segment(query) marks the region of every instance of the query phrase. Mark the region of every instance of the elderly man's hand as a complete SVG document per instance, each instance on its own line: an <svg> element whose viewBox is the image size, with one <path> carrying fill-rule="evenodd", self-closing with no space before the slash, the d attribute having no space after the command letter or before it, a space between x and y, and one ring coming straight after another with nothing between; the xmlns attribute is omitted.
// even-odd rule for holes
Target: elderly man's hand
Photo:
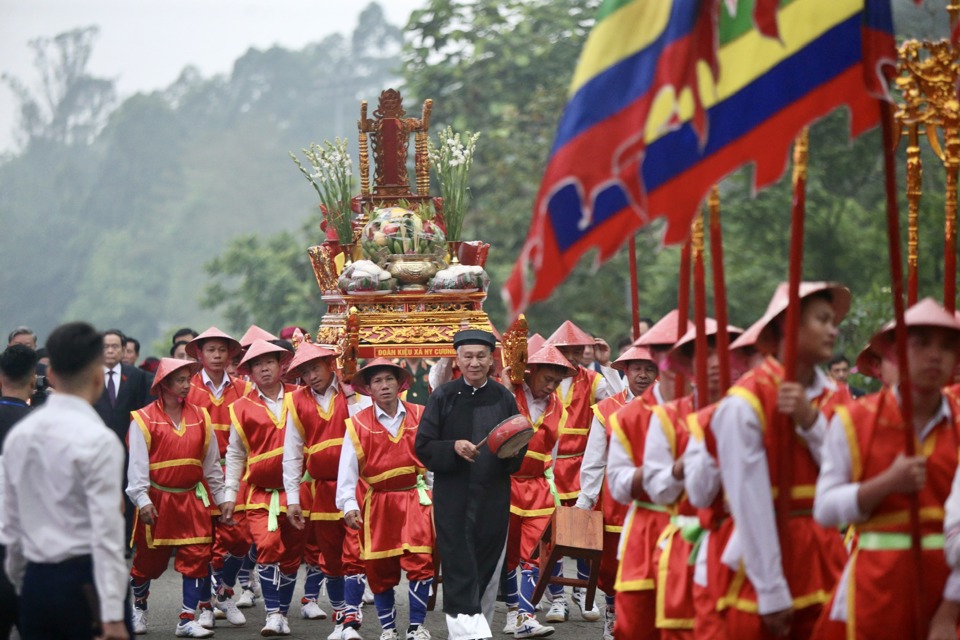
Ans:
<svg viewBox="0 0 960 640"><path fill-rule="evenodd" d="M359 510L352 510L344 513L344 521L347 526L352 529L357 530L361 529L362 517Z"/></svg>
<svg viewBox="0 0 960 640"><path fill-rule="evenodd" d="M461 457L470 462L474 462L479 455L479 449L473 443L468 440L457 440L455 443L455 452Z"/></svg>

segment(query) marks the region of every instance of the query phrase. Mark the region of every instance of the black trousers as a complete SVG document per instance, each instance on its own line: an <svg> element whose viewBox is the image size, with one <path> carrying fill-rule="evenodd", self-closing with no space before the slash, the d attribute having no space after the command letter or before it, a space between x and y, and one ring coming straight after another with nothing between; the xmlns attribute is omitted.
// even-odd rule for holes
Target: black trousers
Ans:
<svg viewBox="0 0 960 640"><path fill-rule="evenodd" d="M27 563L20 599L20 632L22 640L87 640L101 635L100 604L94 581L92 560L90 556L80 556L56 564ZM123 609L126 625L132 636L132 624L128 597ZM50 604L54 597L57 603L57 615L51 615Z"/></svg>

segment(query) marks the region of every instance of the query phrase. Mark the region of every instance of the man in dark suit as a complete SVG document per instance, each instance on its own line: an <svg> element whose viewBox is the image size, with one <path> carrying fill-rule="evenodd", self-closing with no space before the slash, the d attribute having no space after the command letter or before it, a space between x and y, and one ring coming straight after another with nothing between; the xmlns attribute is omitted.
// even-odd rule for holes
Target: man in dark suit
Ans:
<svg viewBox="0 0 960 640"><path fill-rule="evenodd" d="M103 333L104 355L104 392L93 406L104 422L120 439L126 451L126 438L131 420L131 412L140 409L154 400L149 391L152 384L152 376L139 368L122 363L121 359L123 355L126 338L120 330L110 329ZM127 539L129 539L133 525L134 505L125 496L125 512ZM124 470L128 466L125 459Z"/></svg>

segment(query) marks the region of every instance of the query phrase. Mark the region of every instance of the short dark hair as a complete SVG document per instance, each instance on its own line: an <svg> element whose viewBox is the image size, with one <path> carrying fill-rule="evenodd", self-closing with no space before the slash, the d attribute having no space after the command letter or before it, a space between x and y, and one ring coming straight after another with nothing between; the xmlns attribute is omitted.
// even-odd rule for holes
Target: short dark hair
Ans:
<svg viewBox="0 0 960 640"><path fill-rule="evenodd" d="M124 346L129 343L131 343L135 346L135 350L138 356L140 354L141 346L140 341L135 338L131 337L127 337Z"/></svg>
<svg viewBox="0 0 960 640"><path fill-rule="evenodd" d="M8 337L8 344L12 342L14 338L20 335L31 335L36 341L36 334L33 330L26 326L19 326L12 331L11 331Z"/></svg>
<svg viewBox="0 0 960 640"><path fill-rule="evenodd" d="M398 375L396 367L387 365L380 365L364 370L362 374L363 380L365 384L370 384L375 375L384 372L391 374L399 383L400 375Z"/></svg>
<svg viewBox="0 0 960 640"><path fill-rule="evenodd" d="M832 368L835 365L841 363L846 363L849 367L850 362L846 356L841 353L835 355L828 361L827 366L828 369Z"/></svg>
<svg viewBox="0 0 960 640"><path fill-rule="evenodd" d="M127 339L125 335L121 330L113 328L107 330L102 333L102 337L105 337L109 335L115 335L120 338L121 346L125 346Z"/></svg>
<svg viewBox="0 0 960 640"><path fill-rule="evenodd" d="M296 351L293 345L289 340L283 339L275 339L267 341L274 345L283 348L292 353L295 353Z"/></svg>
<svg viewBox="0 0 960 640"><path fill-rule="evenodd" d="M199 335L199 333L188 327L185 327L178 330L173 334L172 341L174 345L178 342L180 342L184 336L191 336L187 341L188 342Z"/></svg>
<svg viewBox="0 0 960 640"><path fill-rule="evenodd" d="M39 359L36 351L26 345L14 344L7 347L0 355L0 373L13 382L19 384L26 382L30 375L36 373L36 366Z"/></svg>
<svg viewBox="0 0 960 640"><path fill-rule="evenodd" d="M175 342L171 347L169 352L171 357L173 357L175 352L180 345L186 345L190 342L185 340L181 340Z"/></svg>
<svg viewBox="0 0 960 640"><path fill-rule="evenodd" d="M58 326L50 335L46 344L51 362L50 366L53 371L62 376L69 377L75 376L103 355L103 334L97 332L95 328L86 322L72 322Z"/></svg>
<svg viewBox="0 0 960 640"><path fill-rule="evenodd" d="M619 351L623 350L627 347L632 346L633 340L631 336L626 335L621 337L618 341L617 346Z"/></svg>
<svg viewBox="0 0 960 640"><path fill-rule="evenodd" d="M645 323L649 326L647 327L651 327L655 324L653 320L649 317L644 316L639 318L639 323Z"/></svg>

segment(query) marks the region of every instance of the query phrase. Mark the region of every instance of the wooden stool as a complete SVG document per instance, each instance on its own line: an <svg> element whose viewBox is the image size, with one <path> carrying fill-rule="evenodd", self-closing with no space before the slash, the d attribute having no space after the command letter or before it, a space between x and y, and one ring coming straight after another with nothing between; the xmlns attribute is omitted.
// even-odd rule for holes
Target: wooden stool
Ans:
<svg viewBox="0 0 960 640"><path fill-rule="evenodd" d="M586 588L585 607L589 610L593 605L598 579L603 547L603 529L602 512L593 510L589 511L574 507L558 506L542 535L539 544L539 577L531 602L536 605L540 600L547 586L553 584ZM552 575L553 566L564 557L569 557L587 560L590 567L588 580Z"/></svg>

